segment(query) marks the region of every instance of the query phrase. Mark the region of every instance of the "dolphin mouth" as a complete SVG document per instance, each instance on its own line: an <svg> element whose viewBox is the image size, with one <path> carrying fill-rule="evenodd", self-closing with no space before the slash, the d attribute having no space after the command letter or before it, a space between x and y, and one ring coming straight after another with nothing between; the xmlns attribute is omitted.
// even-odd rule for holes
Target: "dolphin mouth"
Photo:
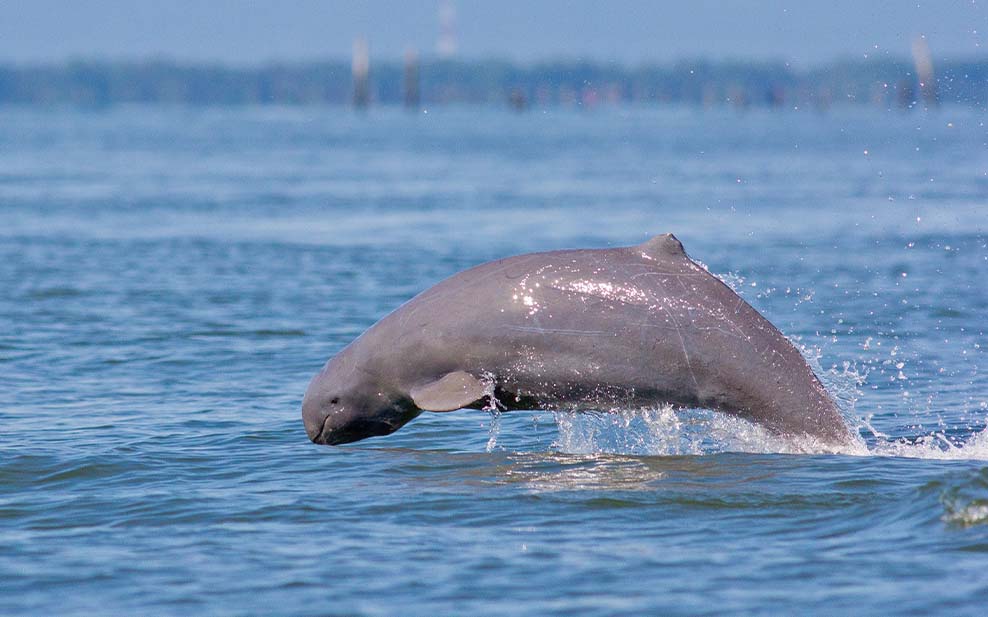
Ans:
<svg viewBox="0 0 988 617"><path fill-rule="evenodd" d="M325 445L340 445L357 441L370 437L387 435L393 433L398 427L384 421L363 419L354 421L339 429L329 429L327 425L330 418L328 416L323 422L320 432L311 439L315 443Z"/></svg>
<svg viewBox="0 0 988 617"><path fill-rule="evenodd" d="M309 437L312 442L318 444L324 444L323 437L326 430L326 422L327 418L324 418L322 423L319 427L318 433L314 434L309 433Z"/></svg>

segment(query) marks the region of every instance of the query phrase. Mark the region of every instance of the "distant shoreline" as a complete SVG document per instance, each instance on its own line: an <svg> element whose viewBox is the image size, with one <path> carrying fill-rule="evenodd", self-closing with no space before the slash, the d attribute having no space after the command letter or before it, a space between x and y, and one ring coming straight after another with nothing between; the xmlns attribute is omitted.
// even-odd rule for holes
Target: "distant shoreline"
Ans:
<svg viewBox="0 0 988 617"><path fill-rule="evenodd" d="M842 60L799 71L783 62L688 61L665 65L624 65L613 63L569 61L522 64L503 61L441 61L429 59L409 65L394 61L372 62L359 104L424 106L448 103L509 105L515 108L636 104L796 108L851 104L908 109L946 103L988 108L988 60L945 60L935 64L933 84L919 83L911 61L903 59ZM132 103L200 105L352 105L355 83L349 61L336 60L268 64L243 67L152 60L144 61L75 61L58 64L0 65L0 106L11 105L96 107Z"/></svg>

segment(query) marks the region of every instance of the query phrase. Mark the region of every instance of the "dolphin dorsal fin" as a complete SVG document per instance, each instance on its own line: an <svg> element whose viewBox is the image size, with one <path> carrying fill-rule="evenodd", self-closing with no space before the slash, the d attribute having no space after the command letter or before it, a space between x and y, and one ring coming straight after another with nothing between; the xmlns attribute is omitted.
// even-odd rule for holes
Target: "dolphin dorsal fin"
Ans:
<svg viewBox="0 0 988 617"><path fill-rule="evenodd" d="M463 371L454 371L437 380L417 387L410 392L414 404L422 410L439 412L444 411L451 411L462 408L484 397L487 392L484 382Z"/></svg>
<svg viewBox="0 0 988 617"><path fill-rule="evenodd" d="M656 236L639 245L638 248L646 255L654 259L665 257L675 257L686 256L684 248L681 242L672 233L664 233Z"/></svg>

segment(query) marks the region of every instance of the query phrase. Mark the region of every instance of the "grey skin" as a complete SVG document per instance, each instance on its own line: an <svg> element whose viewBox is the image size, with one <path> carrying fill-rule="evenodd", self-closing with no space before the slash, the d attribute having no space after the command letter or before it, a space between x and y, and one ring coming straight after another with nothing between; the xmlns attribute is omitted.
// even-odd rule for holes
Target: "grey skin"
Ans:
<svg viewBox="0 0 988 617"><path fill-rule="evenodd" d="M850 446L854 440L839 410L798 350L768 321L717 278L691 260L673 234L663 234L637 246L598 250L565 250L516 256L476 266L438 283L396 309L329 360L311 382L301 404L307 436L316 443L334 445L392 433L424 411L439 412L467 408L602 410L669 403L679 408L706 408L739 416L786 437L810 437L824 447Z"/></svg>

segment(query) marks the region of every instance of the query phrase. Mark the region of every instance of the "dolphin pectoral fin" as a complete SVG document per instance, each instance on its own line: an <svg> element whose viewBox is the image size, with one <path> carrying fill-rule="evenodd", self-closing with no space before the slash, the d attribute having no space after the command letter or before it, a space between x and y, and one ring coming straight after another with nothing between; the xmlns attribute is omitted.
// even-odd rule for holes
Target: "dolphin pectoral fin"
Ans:
<svg viewBox="0 0 988 617"><path fill-rule="evenodd" d="M470 374L462 371L454 371L437 380L412 389L410 393L415 405L423 410L439 412L448 411L459 409L484 397L487 392L487 387L483 382Z"/></svg>

